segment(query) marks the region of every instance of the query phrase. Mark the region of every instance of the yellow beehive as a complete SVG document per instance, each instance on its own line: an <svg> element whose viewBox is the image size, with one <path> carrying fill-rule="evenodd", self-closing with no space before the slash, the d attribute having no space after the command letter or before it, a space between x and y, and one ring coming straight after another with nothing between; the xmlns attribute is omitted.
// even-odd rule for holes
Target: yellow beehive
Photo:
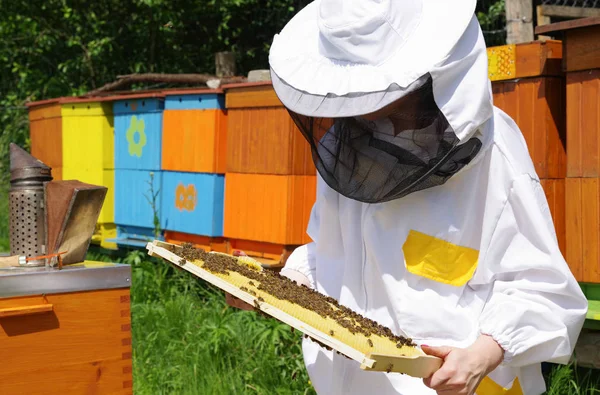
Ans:
<svg viewBox="0 0 600 395"><path fill-rule="evenodd" d="M116 238L116 227L114 223L114 186L115 182L114 165L114 126L112 104L111 100L93 101L75 98L61 100L62 134L62 160L63 170L62 179L67 180L77 180L87 183L107 187L108 191L98 220L98 227L91 242L113 250L117 245L107 240Z"/></svg>
<svg viewBox="0 0 600 395"><path fill-rule="evenodd" d="M63 137L62 141L63 157L63 168L104 169L114 169L114 132L112 106L111 102L97 102L76 101L72 102L63 102L61 112L63 119Z"/></svg>

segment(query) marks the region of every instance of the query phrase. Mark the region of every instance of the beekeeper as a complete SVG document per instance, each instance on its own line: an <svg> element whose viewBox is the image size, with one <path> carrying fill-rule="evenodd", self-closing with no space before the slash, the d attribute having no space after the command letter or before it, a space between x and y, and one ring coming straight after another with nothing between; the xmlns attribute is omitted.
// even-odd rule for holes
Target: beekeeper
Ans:
<svg viewBox="0 0 600 395"><path fill-rule="evenodd" d="M316 0L298 13L273 40L269 58L274 89L311 146L318 175L317 196L307 231L313 242L298 249L289 257L282 274L332 297L357 312L392 329L395 334L412 338L427 353L444 359L442 367L428 379L360 370L359 364L305 339L302 350L310 378L318 394L474 394L542 394L545 389L540 362L568 363L586 314L587 302L559 250L549 207L522 135L514 121L493 105L485 44L475 13L476 0Z"/></svg>

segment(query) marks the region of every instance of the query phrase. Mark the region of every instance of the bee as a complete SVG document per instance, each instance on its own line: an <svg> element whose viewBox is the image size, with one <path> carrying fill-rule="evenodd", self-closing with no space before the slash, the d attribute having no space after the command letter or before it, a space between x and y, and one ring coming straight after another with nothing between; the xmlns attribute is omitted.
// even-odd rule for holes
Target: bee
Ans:
<svg viewBox="0 0 600 395"><path fill-rule="evenodd" d="M367 343L368 343L370 347L373 347L373 341L372 343L371 339L367 339Z"/></svg>
<svg viewBox="0 0 600 395"><path fill-rule="evenodd" d="M258 301L256 300L254 300L254 307L259 310L260 310L260 305Z"/></svg>
<svg viewBox="0 0 600 395"><path fill-rule="evenodd" d="M256 296L256 293L254 291L250 290L247 291L247 292L252 295L255 296Z"/></svg>
<svg viewBox="0 0 600 395"><path fill-rule="evenodd" d="M264 302L264 299L262 297L258 297L258 301L263 302Z"/></svg>
<svg viewBox="0 0 600 395"><path fill-rule="evenodd" d="M329 331L330 336L334 336L334 331L332 330Z"/></svg>
<svg viewBox="0 0 600 395"><path fill-rule="evenodd" d="M393 364L391 364L387 367L386 372L389 373L391 372L393 368Z"/></svg>
<svg viewBox="0 0 600 395"><path fill-rule="evenodd" d="M255 285L251 280L248 284L251 286L254 286Z"/></svg>
<svg viewBox="0 0 600 395"><path fill-rule="evenodd" d="M243 292L248 292L248 289L247 288L242 286L241 288L240 286L240 290L245 291Z"/></svg>

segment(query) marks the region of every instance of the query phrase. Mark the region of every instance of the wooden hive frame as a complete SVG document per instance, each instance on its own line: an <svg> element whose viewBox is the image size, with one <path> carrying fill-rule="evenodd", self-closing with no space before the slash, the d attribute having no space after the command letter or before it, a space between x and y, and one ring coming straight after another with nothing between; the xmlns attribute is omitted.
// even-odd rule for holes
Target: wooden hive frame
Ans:
<svg viewBox="0 0 600 395"><path fill-rule="evenodd" d="M328 347L358 362L363 370L370 371L403 373L413 377L425 378L430 376L442 366L442 359L427 355L418 347L403 346L399 349L390 340L374 334L367 341L371 344L375 343L374 353L364 349L369 346L359 344L358 339L364 335L353 335L334 321L320 316L315 312L287 301L282 301L267 293L256 289L247 290L253 294L240 289L240 285L248 286L250 279L238 273L221 274L215 274L202 268L203 261L190 262L170 250L182 248L177 245L156 241L146 244L149 255L162 258L180 268L185 270L249 304L272 317L286 324ZM248 257L239 257L238 263L262 270L262 265ZM336 332L334 336L322 329L325 327L334 328ZM213 254L229 255L213 252ZM381 347L385 350L376 350ZM384 343L388 344L387 350Z"/></svg>

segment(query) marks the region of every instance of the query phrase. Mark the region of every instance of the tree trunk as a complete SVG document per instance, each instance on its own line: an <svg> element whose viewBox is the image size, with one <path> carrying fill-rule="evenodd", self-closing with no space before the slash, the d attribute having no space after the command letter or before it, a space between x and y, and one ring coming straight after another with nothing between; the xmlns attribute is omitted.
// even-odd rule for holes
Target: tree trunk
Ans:
<svg viewBox="0 0 600 395"><path fill-rule="evenodd" d="M505 6L506 10L507 36L507 44L514 44L533 41L534 37L533 20L533 0L506 0Z"/></svg>
<svg viewBox="0 0 600 395"><path fill-rule="evenodd" d="M218 78L229 77L233 77L236 73L235 54L231 52L220 52L215 54L216 75Z"/></svg>

